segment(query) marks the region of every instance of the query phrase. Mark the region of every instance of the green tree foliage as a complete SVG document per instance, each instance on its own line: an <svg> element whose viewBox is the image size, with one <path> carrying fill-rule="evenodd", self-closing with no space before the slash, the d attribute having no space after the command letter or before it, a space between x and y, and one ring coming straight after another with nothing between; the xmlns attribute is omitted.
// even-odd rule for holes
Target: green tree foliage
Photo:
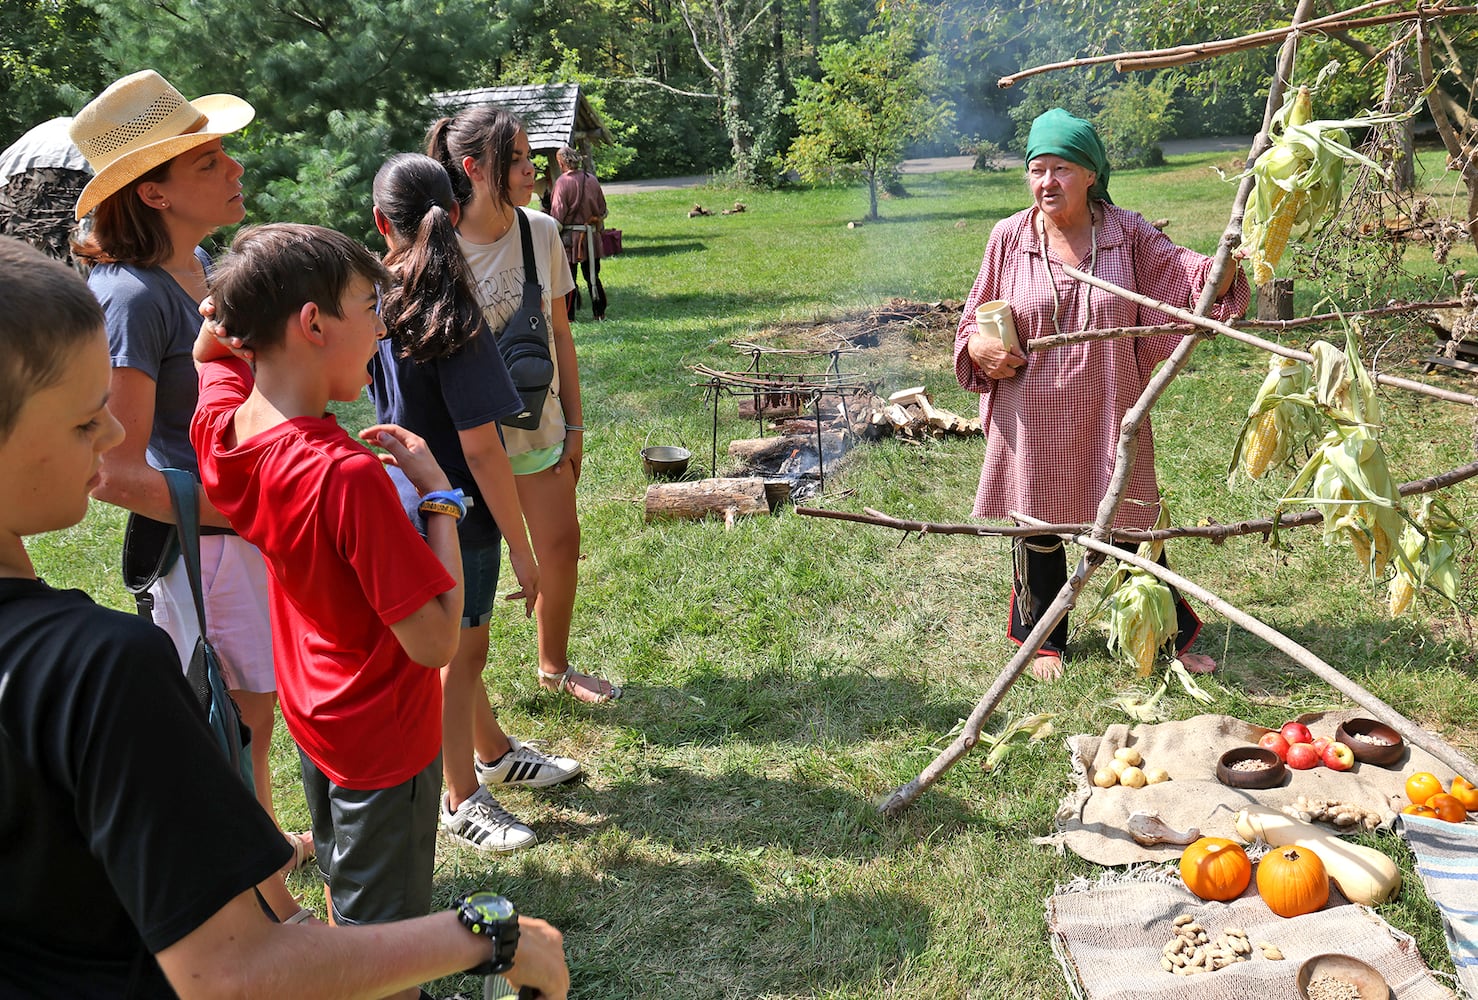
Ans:
<svg viewBox="0 0 1478 1000"><path fill-rule="evenodd" d="M786 161L808 181L860 176L868 182L870 219L878 218L878 183L896 169L910 143L937 133L953 120L952 103L935 97L940 60L935 56L920 57L912 33L902 30L866 35L856 43L840 42L824 47L820 53L821 80L800 80L793 109L799 132Z"/></svg>
<svg viewBox="0 0 1478 1000"><path fill-rule="evenodd" d="M72 113L107 83L107 74L87 40L97 35L97 18L90 4L73 0L7 0L0 4L0 149L9 145L32 126L51 118Z"/></svg>
<svg viewBox="0 0 1478 1000"><path fill-rule="evenodd" d="M256 106L257 121L227 146L248 170L245 180L253 217L319 223L369 238L374 233L368 212L370 183L381 161L392 152L420 149L434 112L426 100L432 92L479 85L479 71L502 49L505 32L483 3L463 0L95 0L101 19L100 48L118 76L147 66L157 69L188 96L224 91L238 94Z"/></svg>

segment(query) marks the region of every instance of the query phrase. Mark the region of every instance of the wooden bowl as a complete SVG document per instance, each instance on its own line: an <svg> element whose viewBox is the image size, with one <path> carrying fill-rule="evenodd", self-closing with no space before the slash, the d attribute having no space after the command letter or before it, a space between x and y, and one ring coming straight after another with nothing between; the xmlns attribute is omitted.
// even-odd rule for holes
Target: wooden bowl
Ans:
<svg viewBox="0 0 1478 1000"><path fill-rule="evenodd" d="M1354 718L1340 725L1336 732L1336 739L1350 747L1357 761L1383 767L1389 767L1399 762L1405 756L1406 748L1400 734L1393 728L1376 720L1367 718ZM1376 737L1385 743L1372 742L1361 737Z"/></svg>
<svg viewBox="0 0 1478 1000"><path fill-rule="evenodd" d="M1305 1000L1311 1000L1309 989L1310 984L1315 978L1330 977L1354 986L1358 989L1361 1000L1389 1000L1390 994L1388 985L1379 972L1367 963L1347 955L1331 953L1312 956L1300 966L1295 980L1299 996Z"/></svg>
<svg viewBox="0 0 1478 1000"><path fill-rule="evenodd" d="M1218 761L1216 772L1218 780L1229 787L1249 789L1261 789L1270 788L1282 783L1287 771L1285 764L1271 751L1258 746L1242 746L1225 752ZM1257 769L1238 769L1233 766L1242 761L1259 761L1267 766Z"/></svg>
<svg viewBox="0 0 1478 1000"><path fill-rule="evenodd" d="M686 472L691 456L690 450L682 447L668 446L649 446L640 450L644 469L649 477L674 479L682 477Z"/></svg>

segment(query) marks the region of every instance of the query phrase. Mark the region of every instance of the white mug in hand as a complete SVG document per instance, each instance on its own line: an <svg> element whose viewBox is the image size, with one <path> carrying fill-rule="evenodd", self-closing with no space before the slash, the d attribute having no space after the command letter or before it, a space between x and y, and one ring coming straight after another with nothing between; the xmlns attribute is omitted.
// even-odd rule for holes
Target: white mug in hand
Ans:
<svg viewBox="0 0 1478 1000"><path fill-rule="evenodd" d="M1014 326L1014 321L1009 304L1001 299L982 303L976 308L975 316L979 330L984 334L996 336L1006 348L1020 351L1021 347Z"/></svg>

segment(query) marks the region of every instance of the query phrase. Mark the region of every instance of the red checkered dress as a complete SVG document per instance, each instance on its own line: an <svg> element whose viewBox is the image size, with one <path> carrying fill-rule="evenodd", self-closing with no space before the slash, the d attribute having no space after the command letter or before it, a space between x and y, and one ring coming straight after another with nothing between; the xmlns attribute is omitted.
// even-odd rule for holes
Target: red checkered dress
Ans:
<svg viewBox="0 0 1478 1000"><path fill-rule="evenodd" d="M964 346L977 327L973 313L979 303L998 299L1009 302L1020 341L1054 334L1054 300L1035 223L1037 209L1030 208L999 222L992 232L978 276L967 299L955 340L955 367L960 386L982 394L979 410L988 441L973 515L1004 519L1009 511L1019 511L1052 523L1091 523L1112 476L1120 422L1139 397L1152 372L1177 347L1180 335L1111 339L1034 352L1012 378L992 379L974 365ZM1096 276L1169 304L1192 308L1210 270L1211 259L1175 244L1137 213L1100 203L1103 215L1097 235ZM1084 306L1089 287L1067 276L1055 251L1047 253L1061 306L1057 324L1062 332L1168 323L1166 314L1134 304L1093 288L1086 317ZM1114 524L1121 527L1149 527L1155 520L1158 504L1151 423L1146 419L1139 434L1137 455L1125 502L1120 507ZM1218 320L1243 315L1250 299L1249 284L1240 272L1231 289L1210 311Z"/></svg>

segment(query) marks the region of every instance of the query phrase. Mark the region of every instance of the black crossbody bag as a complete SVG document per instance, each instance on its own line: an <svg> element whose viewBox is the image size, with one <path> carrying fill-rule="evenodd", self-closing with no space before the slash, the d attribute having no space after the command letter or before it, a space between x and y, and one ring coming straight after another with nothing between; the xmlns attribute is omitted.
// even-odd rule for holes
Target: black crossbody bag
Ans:
<svg viewBox="0 0 1478 1000"><path fill-rule="evenodd" d="M502 419L501 424L526 430L536 430L540 424L545 400L552 384L555 368L549 349L549 331L542 309L542 293L534 258L530 226L522 209L515 207L523 255L524 279L520 306L496 338L500 353L523 403L520 412Z"/></svg>

